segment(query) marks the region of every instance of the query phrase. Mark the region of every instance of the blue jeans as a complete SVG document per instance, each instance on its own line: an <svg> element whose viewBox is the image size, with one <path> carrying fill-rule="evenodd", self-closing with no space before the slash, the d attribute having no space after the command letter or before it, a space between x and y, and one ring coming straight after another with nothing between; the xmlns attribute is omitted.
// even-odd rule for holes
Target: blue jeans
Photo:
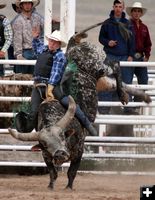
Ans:
<svg viewBox="0 0 155 200"><path fill-rule="evenodd" d="M135 76L136 74L138 84L148 84L148 76L147 67L121 67L122 77L123 82L125 82L127 84L132 84L133 78L135 73ZM135 61L142 62L143 60L142 56L140 59L136 59L132 60Z"/></svg>
<svg viewBox="0 0 155 200"><path fill-rule="evenodd" d="M134 67L134 74L136 75L138 84L148 84L148 72L147 67ZM138 59L134 59L133 61L137 61L140 62L144 61L143 57L142 57Z"/></svg>
<svg viewBox="0 0 155 200"><path fill-rule="evenodd" d="M32 65L16 65L18 66L14 66L14 72L16 73L29 74L33 74L34 70L34 66ZM28 60L35 60L36 58L36 57L33 50L31 49L24 49L23 52L23 57L27 59Z"/></svg>
<svg viewBox="0 0 155 200"><path fill-rule="evenodd" d="M4 68L3 64L0 64L0 76L4 76Z"/></svg>
<svg viewBox="0 0 155 200"><path fill-rule="evenodd" d="M15 58L14 54L14 50L13 45L9 45L11 46L8 48L8 59L10 59L14 60Z"/></svg>
<svg viewBox="0 0 155 200"><path fill-rule="evenodd" d="M78 104L77 103L76 108L75 115L81 123L86 129L89 127L90 123L89 119L85 116L84 112L83 112ZM66 97L63 97L60 101L63 106L67 108L68 108L69 103L69 99L68 96L64 96Z"/></svg>
<svg viewBox="0 0 155 200"><path fill-rule="evenodd" d="M147 67L134 67L134 73L137 78L137 83L140 84L148 84L148 72ZM144 61L143 57L142 57L138 59L134 59L134 61L139 61L140 62ZM137 97L134 97L134 101L136 102L141 101L141 99Z"/></svg>
<svg viewBox="0 0 155 200"><path fill-rule="evenodd" d="M4 76L4 68L3 64L0 64L0 76ZM2 58L0 59L5 59L3 58Z"/></svg>

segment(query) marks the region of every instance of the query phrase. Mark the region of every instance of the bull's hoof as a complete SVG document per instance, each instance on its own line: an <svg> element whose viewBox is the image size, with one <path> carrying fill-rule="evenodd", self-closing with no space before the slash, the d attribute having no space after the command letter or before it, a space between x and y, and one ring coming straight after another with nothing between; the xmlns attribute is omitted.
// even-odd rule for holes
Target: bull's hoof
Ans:
<svg viewBox="0 0 155 200"><path fill-rule="evenodd" d="M54 186L50 184L49 183L48 188L49 190L53 191L54 190Z"/></svg>
<svg viewBox="0 0 155 200"><path fill-rule="evenodd" d="M65 190L69 191L73 191L75 189L71 188L73 187L67 186L66 185Z"/></svg>
<svg viewBox="0 0 155 200"><path fill-rule="evenodd" d="M151 103L152 101L151 97L149 95L145 94L144 102L145 101L147 103Z"/></svg>
<svg viewBox="0 0 155 200"><path fill-rule="evenodd" d="M122 104L124 105L128 104L129 100L129 95L124 91L123 90L119 96L119 98Z"/></svg>

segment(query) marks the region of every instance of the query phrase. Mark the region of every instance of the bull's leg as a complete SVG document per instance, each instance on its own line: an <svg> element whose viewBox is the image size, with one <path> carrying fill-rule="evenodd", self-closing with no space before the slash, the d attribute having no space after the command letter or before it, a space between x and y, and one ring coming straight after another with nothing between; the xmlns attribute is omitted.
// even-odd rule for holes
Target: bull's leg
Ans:
<svg viewBox="0 0 155 200"><path fill-rule="evenodd" d="M58 174L57 170L53 164L51 159L49 158L48 157L45 153L43 153L43 157L48 169L50 176L50 181L48 187L53 190L54 188L54 184L58 176Z"/></svg>
<svg viewBox="0 0 155 200"><path fill-rule="evenodd" d="M117 93L119 98L122 103L123 104L127 104L129 100L129 96L128 95L124 89L122 83L122 78L121 73L120 66L119 62L113 62L113 67L112 65L113 73L113 74L116 80Z"/></svg>
<svg viewBox="0 0 155 200"><path fill-rule="evenodd" d="M147 103L151 103L152 102L151 97L142 90L139 90L135 88L129 86L124 83L123 82L123 86L126 92L127 92L133 96L135 96L142 100L143 101Z"/></svg>
<svg viewBox="0 0 155 200"><path fill-rule="evenodd" d="M105 76L113 75L116 81L116 88L118 95L119 98L122 103L122 104L126 104L128 103L128 99L129 99L128 95L124 89L122 85L122 78L121 74L120 65L118 61L113 61L106 59L104 62L104 66L99 72L100 76L101 74Z"/></svg>
<svg viewBox="0 0 155 200"><path fill-rule="evenodd" d="M71 161L71 163L67 173L68 179L68 183L66 187L67 188L68 188L72 189L73 187L73 182L76 176L77 172L77 171L79 168L81 161L82 155L78 157L79 158L73 161Z"/></svg>
<svg viewBox="0 0 155 200"><path fill-rule="evenodd" d="M116 80L113 79L105 76L106 77L102 77L98 79L96 87L97 91L115 91L117 86L116 85ZM151 99L149 95L147 94L142 90L137 90L139 89L126 85L128 84L122 83L122 85L125 91L129 94L133 96L134 96L138 97L144 101L144 102L149 103L151 102Z"/></svg>

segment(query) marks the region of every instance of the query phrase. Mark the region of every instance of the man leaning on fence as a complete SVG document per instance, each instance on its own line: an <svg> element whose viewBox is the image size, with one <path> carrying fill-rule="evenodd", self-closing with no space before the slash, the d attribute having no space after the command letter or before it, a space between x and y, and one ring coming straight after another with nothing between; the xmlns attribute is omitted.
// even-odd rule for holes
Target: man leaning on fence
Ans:
<svg viewBox="0 0 155 200"><path fill-rule="evenodd" d="M32 48L32 39L33 41L32 33L32 29L39 26L41 31L40 34L43 35L42 33L44 25L44 21L42 16L35 11L34 12L34 8L38 5L38 0L20 0L16 1L16 6L21 8L21 12L12 23L13 33L13 42L14 54L17 60L34 60L37 58L36 57ZM34 68L34 66L26 65L25 66L21 65L22 66L16 66L14 72L17 73L29 74L33 74Z"/></svg>
<svg viewBox="0 0 155 200"><path fill-rule="evenodd" d="M7 51L9 47L12 42L12 31L11 27L10 22L7 18L6 16L0 14L0 59L5 59ZM3 64L0 64L0 76L3 76L5 73ZM4 8L5 6L6 8L6 3L2 1L0 3L0 9Z"/></svg>
<svg viewBox="0 0 155 200"><path fill-rule="evenodd" d="M136 2L130 7L126 7L126 11L129 16L130 16L130 20L132 24L135 37L135 41L136 47L133 61L137 61L141 62L143 61L147 62L149 60L151 49L152 44L149 32L148 27L142 22L141 17L144 16L147 11L147 9L143 7L141 2ZM134 74L136 75L138 84L148 84L148 76L147 67L132 67L131 70L131 79L133 79ZM136 98L133 100L137 101L141 100Z"/></svg>

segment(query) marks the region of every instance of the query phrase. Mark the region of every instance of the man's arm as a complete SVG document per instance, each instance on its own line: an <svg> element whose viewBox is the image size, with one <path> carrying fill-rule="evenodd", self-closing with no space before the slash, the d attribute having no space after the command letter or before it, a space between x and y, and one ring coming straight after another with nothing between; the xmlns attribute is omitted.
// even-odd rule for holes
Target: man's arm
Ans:
<svg viewBox="0 0 155 200"><path fill-rule="evenodd" d="M4 28L4 32L5 42L0 52L0 58L3 53L3 56L1 57L5 57L5 54L12 42L13 36L13 34L10 22L9 21L7 18L4 18L3 23Z"/></svg>
<svg viewBox="0 0 155 200"><path fill-rule="evenodd" d="M108 46L109 44L109 39L105 36L107 35L106 28L107 24L106 26L106 22L105 21L101 27L99 34L99 42L104 46Z"/></svg>
<svg viewBox="0 0 155 200"><path fill-rule="evenodd" d="M149 32L148 28L146 27L147 32L146 36L147 34L146 39L144 45L144 52L145 54L144 61L148 61L150 56L151 48L152 44Z"/></svg>
<svg viewBox="0 0 155 200"><path fill-rule="evenodd" d="M65 68L66 62L66 58L64 54L62 53L64 52L60 52L56 55L55 56L55 57L53 61L53 64L51 72L49 81L48 83L52 85L58 85L56 84L60 83L60 81L63 75Z"/></svg>
<svg viewBox="0 0 155 200"><path fill-rule="evenodd" d="M40 27L36 27L32 29L32 34L33 38L32 43L32 47L34 51L36 56L40 54L46 49L47 49L47 46L45 46L43 41L40 37L40 30L41 32Z"/></svg>

